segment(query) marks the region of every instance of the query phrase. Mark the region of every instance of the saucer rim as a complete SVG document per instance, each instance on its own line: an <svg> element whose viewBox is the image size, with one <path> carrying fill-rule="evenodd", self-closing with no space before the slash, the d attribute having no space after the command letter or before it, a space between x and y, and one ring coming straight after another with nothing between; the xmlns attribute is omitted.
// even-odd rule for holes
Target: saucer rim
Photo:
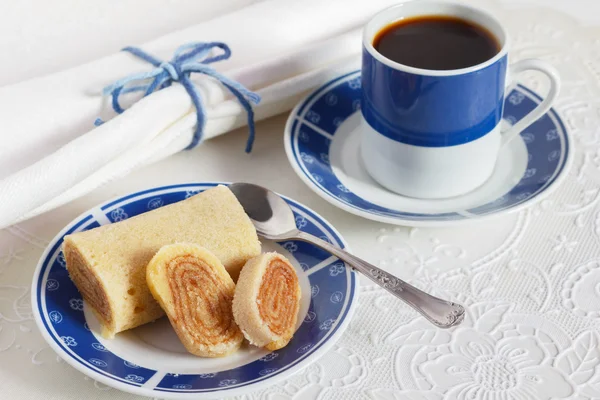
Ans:
<svg viewBox="0 0 600 400"><path fill-rule="evenodd" d="M320 197L329 203L351 214L375 221L396 225L414 227L438 227L461 226L489 220L505 215L517 213L542 201L555 191L558 186L564 181L570 170L573 162L573 145L563 120L553 106L547 113L553 112L556 116L558 122L564 132L564 136L567 150L563 168L552 182L536 195L510 208L493 211L483 215L477 215L467 218L454 220L440 219L417 220L373 214L367 211L351 207L321 189L305 175L296 159L292 145L292 131L293 125L296 120L300 121L298 116L315 94L336 82L347 79L361 70L357 69L334 77L309 93L299 101L289 114L284 129L284 146L287 158L294 171L307 186ZM518 84L539 100L543 99L540 95L522 84Z"/></svg>

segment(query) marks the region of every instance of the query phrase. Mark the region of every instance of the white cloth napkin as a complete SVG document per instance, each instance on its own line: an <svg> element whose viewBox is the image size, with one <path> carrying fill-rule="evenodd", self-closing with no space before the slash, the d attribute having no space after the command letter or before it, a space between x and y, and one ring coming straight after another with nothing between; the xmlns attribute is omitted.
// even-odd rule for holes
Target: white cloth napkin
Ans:
<svg viewBox="0 0 600 400"><path fill-rule="evenodd" d="M118 178L137 168L182 150L190 143L196 121L190 97L178 83L136 102L124 113L94 129L93 122L98 116L109 119L107 101L100 97L101 88L134 72L150 70L152 66L126 53L119 53L94 62L51 75L0 88L0 131L3 135L0 150L0 228L4 227L47 211L72 200L111 180ZM229 44L233 54L231 59L211 65L220 72L238 81L262 96L262 102L255 109L257 121L290 109L309 90L343 69L358 67L361 27L372 14L396 1L390 0L349 1L345 0L268 0L168 35L140 46L146 51L164 60L169 60L177 46L194 41L220 41ZM246 115L242 107L228 95L228 91L210 79L200 77L197 81L208 109L204 138L210 138L246 124Z"/></svg>

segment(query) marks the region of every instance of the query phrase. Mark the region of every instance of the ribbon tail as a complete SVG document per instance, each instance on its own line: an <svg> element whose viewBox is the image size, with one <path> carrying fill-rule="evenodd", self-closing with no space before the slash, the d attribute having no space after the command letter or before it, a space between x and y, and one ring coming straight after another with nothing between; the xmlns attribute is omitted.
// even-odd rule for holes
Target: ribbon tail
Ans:
<svg viewBox="0 0 600 400"><path fill-rule="evenodd" d="M252 149L255 137L254 114L251 103L250 102L257 104L259 103L261 99L259 95L249 90L239 83L230 79L225 76L220 74L210 67L203 65L192 64L194 65L185 65L185 73L193 72L197 72L205 74L219 81L236 97L247 113L248 118L249 134L246 146L245 153L250 153Z"/></svg>
<svg viewBox="0 0 600 400"><path fill-rule="evenodd" d="M198 145L202 140L203 136L203 132L205 124L205 117L204 108L201 97L196 88L190 80L188 76L181 76L180 82L184 87L190 96L194 105L196 110L197 122L196 128L191 143L184 149L188 150L192 149Z"/></svg>
<svg viewBox="0 0 600 400"><path fill-rule="evenodd" d="M244 94L239 91L235 88L229 85L228 83L222 82L224 86L228 88L228 89L238 100L247 113L247 120L249 132L245 150L246 153L250 153L252 150L255 138L255 134L254 113L252 106ZM256 95L259 100L260 102L260 96Z"/></svg>
<svg viewBox="0 0 600 400"><path fill-rule="evenodd" d="M115 88L112 92L112 104L114 111L120 114L124 112L124 110L121 106L119 102L119 98L120 94L123 89L123 86L122 86Z"/></svg>

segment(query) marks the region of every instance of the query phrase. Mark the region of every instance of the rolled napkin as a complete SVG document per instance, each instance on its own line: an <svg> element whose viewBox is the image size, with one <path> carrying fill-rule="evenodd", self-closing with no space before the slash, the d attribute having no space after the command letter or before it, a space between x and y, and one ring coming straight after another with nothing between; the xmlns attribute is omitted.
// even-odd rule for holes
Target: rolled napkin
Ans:
<svg viewBox="0 0 600 400"><path fill-rule="evenodd" d="M242 269L236 287L232 307L235 320L250 343L273 351L285 347L291 339L295 331L301 296L301 291L296 273L293 267L285 257L275 252L260 255L249 260Z"/></svg>
<svg viewBox="0 0 600 400"><path fill-rule="evenodd" d="M217 186L180 202L162 207L126 220L66 236L64 240L63 249L69 274L85 300L91 306L101 323L103 336L110 338L117 333L152 321L162 316L164 312L153 297L146 284L146 267L158 250L165 245L181 242L197 243L217 256L231 276L236 281L240 270L247 260L259 254L261 248L255 229L232 192L224 186Z"/></svg>
<svg viewBox="0 0 600 400"><path fill-rule="evenodd" d="M0 89L0 130L7 132L0 147L0 228L45 212L85 194L102 184L122 176L139 167L156 161L186 148L192 140L196 119L190 98L184 89L177 85L161 90L136 102L124 113L116 117L109 112L100 95L102 88L127 75L148 70L151 66L128 53L120 53L65 71ZM255 108L255 119L259 120L288 110L309 90L340 73L359 66L360 30L365 21L377 10L397 2L393 0L348 1L344 0L267 0L166 36L138 47L160 59L169 60L176 48L191 41L218 41L228 44L234 55L228 60L212 64L218 72L242 84L262 97L260 105ZM210 78L196 78L204 99L207 121L203 131L205 140L245 124L245 111L236 100L228 97L228 91ZM93 122L98 117L109 121L94 129Z"/></svg>
<svg viewBox="0 0 600 400"><path fill-rule="evenodd" d="M146 272L147 283L151 292L167 315L175 331L187 350L192 354L205 357L221 357L237 351L241 345L244 337L234 320L231 305L235 288L235 284L218 258L208 250L195 244L179 243L162 247L149 263Z"/></svg>

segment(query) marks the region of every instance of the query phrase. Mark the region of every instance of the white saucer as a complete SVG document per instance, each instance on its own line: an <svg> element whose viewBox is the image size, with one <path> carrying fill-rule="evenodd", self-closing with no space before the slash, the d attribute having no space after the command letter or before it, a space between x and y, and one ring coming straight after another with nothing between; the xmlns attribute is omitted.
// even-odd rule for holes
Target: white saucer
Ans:
<svg viewBox="0 0 600 400"><path fill-rule="evenodd" d="M566 175L571 159L569 140L563 123L554 110L550 111L502 149L492 177L482 186L467 194L447 199L426 200L407 197L389 191L378 184L368 175L359 155L360 122L360 70L332 80L310 95L293 110L287 122L285 133L285 148L293 168L308 186L329 202L349 212L370 219L393 224L413 226L432 226L453 225L518 211L539 201L551 193ZM540 97L523 86L519 86L510 93L505 104L505 125L513 124L525 115L541 101Z"/></svg>
<svg viewBox="0 0 600 400"><path fill-rule="evenodd" d="M277 242L262 240L263 251L277 251L285 255L296 269L302 293L302 298L296 330L293 338L285 348L273 352L245 344L237 353L221 358L203 358L188 354L166 318L118 334L114 339L106 340L100 334L100 324L69 277L61 247L65 235L126 219L159 207L180 201L219 184L214 182L183 184L154 188L119 198L88 210L66 227L51 241L39 262L32 284L32 307L37 326L50 347L71 366L98 382L129 393L157 398L180 399L210 399L236 396L271 386L306 367L332 348L349 324L353 310L357 303L357 273L348 268L338 259L312 245L298 241ZM345 242L330 224L311 210L293 200L285 198L293 210L298 228L342 248L346 247Z"/></svg>

